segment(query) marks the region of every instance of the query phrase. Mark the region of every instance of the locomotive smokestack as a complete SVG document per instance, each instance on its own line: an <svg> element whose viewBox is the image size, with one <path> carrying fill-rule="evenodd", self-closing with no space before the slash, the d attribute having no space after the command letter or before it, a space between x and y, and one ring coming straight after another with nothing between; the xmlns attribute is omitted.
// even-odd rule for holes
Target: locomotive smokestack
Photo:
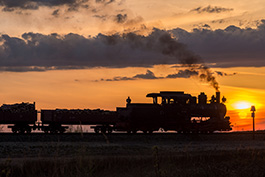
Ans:
<svg viewBox="0 0 265 177"><path fill-rule="evenodd" d="M220 103L220 92L216 92L216 103Z"/></svg>

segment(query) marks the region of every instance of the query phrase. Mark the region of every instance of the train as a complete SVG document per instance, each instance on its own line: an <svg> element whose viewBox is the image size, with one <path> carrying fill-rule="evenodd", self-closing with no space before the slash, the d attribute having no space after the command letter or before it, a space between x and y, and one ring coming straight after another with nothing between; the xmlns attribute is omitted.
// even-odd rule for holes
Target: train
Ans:
<svg viewBox="0 0 265 177"><path fill-rule="evenodd" d="M209 101L207 95L202 91L198 97L182 92L184 91L161 91L158 93L149 93L145 96L152 99L152 103L132 103L130 97L127 98L125 107L117 107L116 111L112 111L99 109L43 109L39 111L36 110L35 103L21 103L8 105L4 103L0 108L0 124L7 124L13 133L30 133L36 129L45 133L62 133L66 132L70 125L90 125L92 130L96 133L106 133L119 132L136 133L140 132L147 133L152 133L155 131L165 132L170 131L181 133L211 133L215 131L228 131L232 130L231 126L230 117L226 116L227 110L225 105L226 97L220 98L220 92L216 92L215 96L213 95ZM40 120L38 120L38 113L40 116Z"/></svg>

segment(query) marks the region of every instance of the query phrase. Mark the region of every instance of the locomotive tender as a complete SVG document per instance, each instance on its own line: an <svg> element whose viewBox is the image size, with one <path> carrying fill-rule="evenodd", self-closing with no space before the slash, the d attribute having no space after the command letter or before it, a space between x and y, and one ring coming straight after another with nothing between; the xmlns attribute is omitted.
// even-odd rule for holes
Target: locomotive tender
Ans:
<svg viewBox="0 0 265 177"><path fill-rule="evenodd" d="M203 92L197 97L192 96L183 92L176 92L162 91L159 93L150 93L145 97L150 97L153 99L153 103L131 103L131 101L128 97L126 107L117 107L116 111L109 111L97 109L96 110L84 109L65 109L41 110L41 123L37 121L37 111L35 108L35 104L25 103L10 105L4 105L0 107L0 124L14 124L7 127L11 128L13 133L29 133L33 130L37 129L47 133L62 133L66 131L68 127L67 125L95 125L91 127L97 133L110 133L113 131L125 131L129 133L135 133L139 131L146 133L151 133L158 130L167 131L171 130L174 131L186 133L203 133L217 131L231 131L230 118L225 116L227 111L224 103L226 100L223 96L222 103L220 97L220 92L216 92L216 96L212 96L211 100L207 102L207 97Z"/></svg>

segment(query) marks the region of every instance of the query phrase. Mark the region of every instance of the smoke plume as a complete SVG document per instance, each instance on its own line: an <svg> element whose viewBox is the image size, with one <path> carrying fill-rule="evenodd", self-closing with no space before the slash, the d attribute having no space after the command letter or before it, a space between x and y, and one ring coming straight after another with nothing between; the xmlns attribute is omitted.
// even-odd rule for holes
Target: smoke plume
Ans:
<svg viewBox="0 0 265 177"><path fill-rule="evenodd" d="M160 37L159 36L159 41L161 45L161 52L165 55L174 56L177 60L178 58L183 67L187 67L191 72L193 72L197 69L199 69L201 73L199 76L200 79L207 82L212 86L218 91L219 87L218 83L213 75L213 74L210 69L206 66L205 65L200 57L189 50L188 50L184 44L180 43L170 35L170 33L163 31L162 32L162 33ZM199 68L197 67L200 66Z"/></svg>

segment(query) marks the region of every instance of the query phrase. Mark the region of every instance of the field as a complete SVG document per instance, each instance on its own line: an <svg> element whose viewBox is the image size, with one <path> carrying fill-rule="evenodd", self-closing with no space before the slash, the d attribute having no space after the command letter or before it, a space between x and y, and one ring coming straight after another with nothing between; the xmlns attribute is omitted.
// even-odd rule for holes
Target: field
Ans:
<svg viewBox="0 0 265 177"><path fill-rule="evenodd" d="M159 133L151 134L113 134L109 135L86 133L85 134L71 133L60 135L37 134L21 135L16 134L2 133L0 136L0 170L1 176L13 176L42 177L46 176L57 177L61 176L68 177L84 177L88 176L103 177L135 177L161 177L190 176L265 176L265 133L257 133L253 141L251 133L235 133L195 134Z"/></svg>

